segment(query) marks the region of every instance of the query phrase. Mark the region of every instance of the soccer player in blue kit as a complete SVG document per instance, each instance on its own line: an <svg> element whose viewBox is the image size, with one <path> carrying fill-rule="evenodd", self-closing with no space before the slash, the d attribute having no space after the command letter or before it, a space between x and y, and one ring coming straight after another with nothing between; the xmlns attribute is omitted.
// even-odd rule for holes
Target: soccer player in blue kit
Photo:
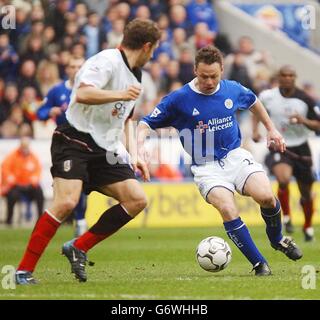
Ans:
<svg viewBox="0 0 320 320"><path fill-rule="evenodd" d="M138 146L140 156L146 156L143 144L151 129L155 129L172 126L178 130L182 145L192 158L193 164L191 168L195 182L203 198L220 212L226 232L230 238L250 262L257 276L265 276L270 275L271 271L266 259L259 251L250 235L248 228L241 219L234 198L235 190L242 195L251 196L260 206L261 214L266 224L266 232L272 247L284 253L289 259L296 260L302 258L302 253L290 237L282 236L281 211L280 203L273 194L270 182L261 164L256 162L250 152L240 147L241 143L241 135L236 117L237 110L250 110L263 123L268 133L267 139L268 147L272 142L275 148L282 153L286 147L285 142L280 133L276 130L265 109L254 93L235 81L221 80L223 69L223 59L220 51L211 45L199 50L196 55L194 69L196 78L181 88L164 97L151 113L140 121L138 128Z"/></svg>

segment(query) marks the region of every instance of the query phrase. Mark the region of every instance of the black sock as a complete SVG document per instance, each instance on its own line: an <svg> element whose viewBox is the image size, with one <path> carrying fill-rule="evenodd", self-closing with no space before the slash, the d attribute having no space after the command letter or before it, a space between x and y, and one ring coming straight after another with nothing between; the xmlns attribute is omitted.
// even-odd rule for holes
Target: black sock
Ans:
<svg viewBox="0 0 320 320"><path fill-rule="evenodd" d="M99 219L88 231L95 234L102 234L108 236L112 234L129 222L132 218L120 204L119 204L110 208L103 213Z"/></svg>

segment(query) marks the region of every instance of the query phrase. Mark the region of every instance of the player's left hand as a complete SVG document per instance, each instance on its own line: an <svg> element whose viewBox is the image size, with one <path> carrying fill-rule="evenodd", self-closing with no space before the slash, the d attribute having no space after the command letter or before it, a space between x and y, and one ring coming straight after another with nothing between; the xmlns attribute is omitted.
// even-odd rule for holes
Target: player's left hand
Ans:
<svg viewBox="0 0 320 320"><path fill-rule="evenodd" d="M143 181L148 182L146 181L150 181L150 175L149 170L145 162L140 159L138 159L134 165L133 163L133 167L134 171L140 170L142 175Z"/></svg>
<svg viewBox="0 0 320 320"><path fill-rule="evenodd" d="M267 138L267 146L268 148L272 148L274 151L278 151L283 152L286 150L286 144L284 139L280 133L275 129L268 131Z"/></svg>

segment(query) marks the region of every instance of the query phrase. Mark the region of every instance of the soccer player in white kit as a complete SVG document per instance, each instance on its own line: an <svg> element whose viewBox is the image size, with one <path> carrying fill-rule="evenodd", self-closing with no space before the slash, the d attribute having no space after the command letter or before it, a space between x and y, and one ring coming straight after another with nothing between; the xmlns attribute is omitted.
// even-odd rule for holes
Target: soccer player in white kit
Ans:
<svg viewBox="0 0 320 320"><path fill-rule="evenodd" d="M196 56L194 69L196 78L187 84L163 98L150 115L143 118L138 127L138 143L141 156L145 154L143 144L150 129L154 129L171 126L177 129L184 148L191 156L193 164L191 168L194 175L194 180L203 198L217 209L221 215L226 233L251 264L257 276L267 276L272 274L266 259L260 252L253 241L245 223L241 220L239 211L236 206L234 196L235 191L243 195L250 196L260 205L261 214L266 224L266 232L272 247L283 252L289 259L296 260L302 258L302 253L292 239L281 234L281 210L279 201L274 197L269 180L261 165L254 160L252 155L241 147L241 135L237 121L236 114L238 110L249 110L260 119L268 131L268 145L273 141L279 151L283 152L285 148L285 142L281 134L277 131L260 101L253 92L235 81L221 80L223 69L223 59L220 51L211 45L199 50Z"/></svg>
<svg viewBox="0 0 320 320"><path fill-rule="evenodd" d="M147 202L143 189L136 179L133 169L140 168L144 180L149 180L149 172L144 162L138 159L136 161L130 160L130 155L136 154L134 149L136 145L132 133L133 127L130 118L133 113L135 102L141 91L141 69L151 58L160 38L160 32L156 24L149 20L135 19L125 26L121 48L104 50L87 60L77 74L66 116L68 123L57 127L54 133L51 146L52 164L51 172L53 177L54 198L51 208L47 210L38 221L31 235L27 248L16 272L16 284L36 284L32 273L39 259L61 223L72 211L78 202L82 188L87 194L94 190L116 199L120 203L105 211L96 223L82 236L63 244L62 252L68 259L71 265L71 271L80 282L85 282L87 278L85 268L87 261L86 252L99 242L116 232L145 208ZM124 132L127 138L125 147L122 142Z"/></svg>
<svg viewBox="0 0 320 320"><path fill-rule="evenodd" d="M292 66L286 65L280 68L278 75L279 86L278 87L261 92L259 97L265 106L270 116L276 127L285 138L287 146L287 150L283 154L271 149L266 159L266 163L269 169L274 175L278 182L278 197L281 203L284 219L284 225L287 233L292 233L293 229L289 201L289 184L293 175L296 179L301 196L300 201L305 217L305 222L303 226L303 231L306 241L312 241L314 237L314 230L312 226L312 218L314 211L314 200L312 194L312 187L314 180L314 176L312 170L312 161L311 152L308 141L311 132L320 130L320 111L314 100L296 86L296 71ZM253 133L253 139L257 141L261 138L258 129L258 122L254 120Z"/></svg>

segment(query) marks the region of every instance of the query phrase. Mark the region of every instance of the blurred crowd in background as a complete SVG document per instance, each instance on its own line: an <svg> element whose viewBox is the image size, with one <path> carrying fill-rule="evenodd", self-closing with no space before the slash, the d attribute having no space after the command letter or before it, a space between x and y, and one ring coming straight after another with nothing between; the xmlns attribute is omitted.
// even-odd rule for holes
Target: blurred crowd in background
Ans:
<svg viewBox="0 0 320 320"><path fill-rule="evenodd" d="M37 117L37 109L42 106L49 89L67 78L66 67L71 56L87 59L103 49L118 47L121 41L123 29L128 21L136 17L152 19L157 22L162 32L161 42L151 62L145 67L142 80L144 89L133 117L137 120L149 113L165 94L184 85L194 78L193 67L195 51L206 45L212 44L218 47L225 56L224 78L238 81L258 94L261 90L272 87L277 84L276 71L272 56L267 52L261 52L255 49L255 45L249 36L244 36L239 39L236 47L231 46L230 41L219 29L217 18L211 1L203 0L161 0L93 1L62 0L26 1L16 0L14 1L0 1L0 4L13 3L16 9L16 28L11 30L1 30L0 37L0 138L8 139L29 136L35 138L50 138L55 125L54 120L40 121ZM302 85L307 93L319 100L315 93L312 83L306 83ZM181 172L171 173L179 180Z"/></svg>

